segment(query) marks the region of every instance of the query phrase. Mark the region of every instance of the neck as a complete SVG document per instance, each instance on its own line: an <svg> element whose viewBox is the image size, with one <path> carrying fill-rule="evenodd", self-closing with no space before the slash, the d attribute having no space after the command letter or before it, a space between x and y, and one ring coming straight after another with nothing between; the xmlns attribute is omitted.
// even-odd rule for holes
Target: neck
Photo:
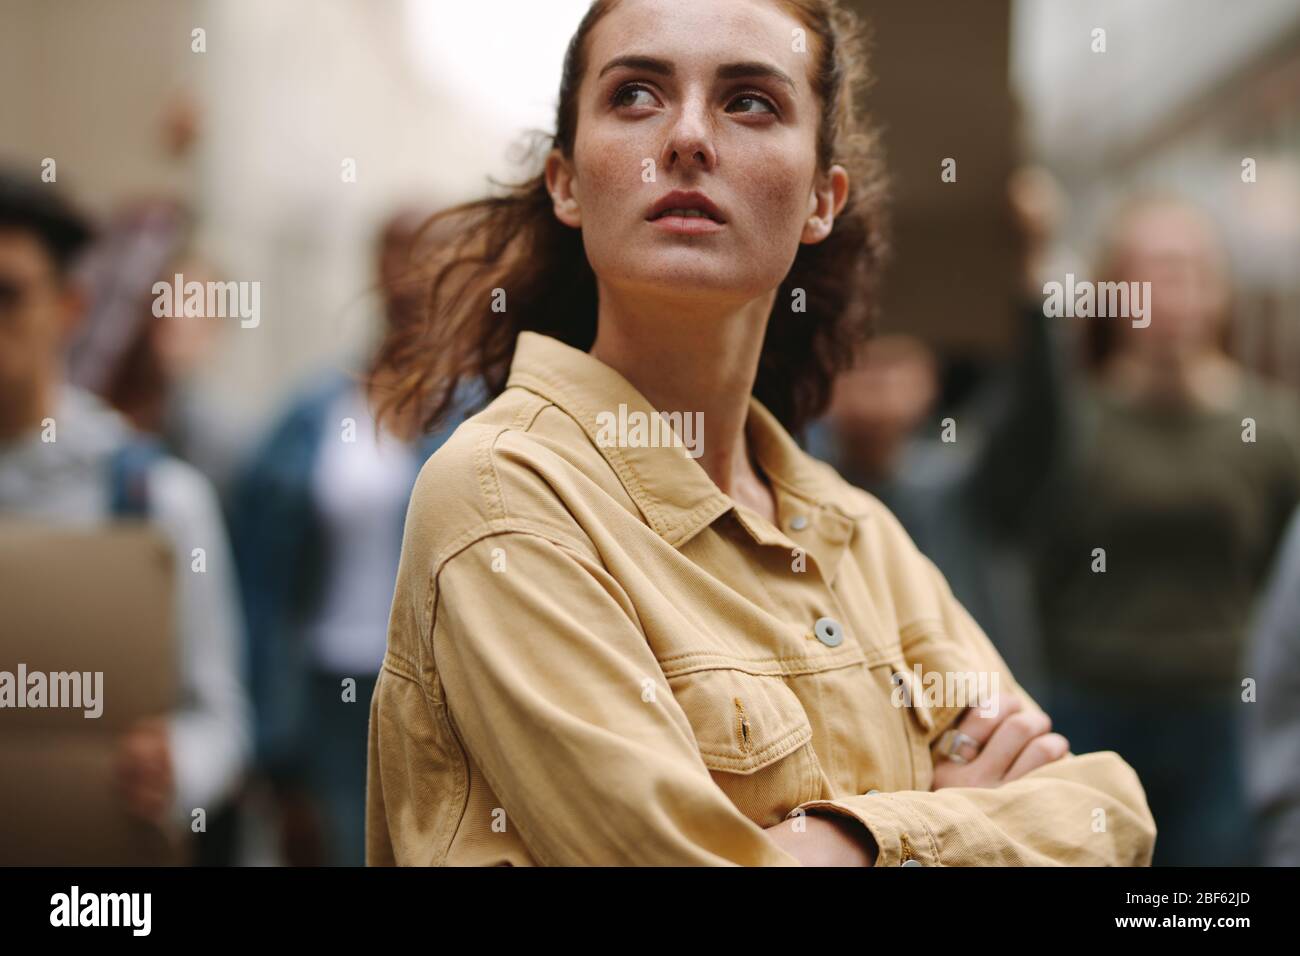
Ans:
<svg viewBox="0 0 1300 956"><path fill-rule="evenodd" d="M734 498L760 481L749 457L745 429L750 399L775 292L741 304L707 305L695 301L630 299L601 288L597 335L590 353L625 377L658 411L703 413L703 452L697 460L720 490Z"/></svg>
<svg viewBox="0 0 1300 956"><path fill-rule="evenodd" d="M1215 406L1222 403L1229 394L1235 380L1232 363L1214 348L1181 351L1157 356L1130 356L1116 368L1118 382L1128 391L1140 397L1166 403Z"/></svg>
<svg viewBox="0 0 1300 956"><path fill-rule="evenodd" d="M0 441L8 442L19 439L32 430L39 428L41 422L52 414L54 396L58 385L53 379L40 378L18 392L4 395L0 402Z"/></svg>

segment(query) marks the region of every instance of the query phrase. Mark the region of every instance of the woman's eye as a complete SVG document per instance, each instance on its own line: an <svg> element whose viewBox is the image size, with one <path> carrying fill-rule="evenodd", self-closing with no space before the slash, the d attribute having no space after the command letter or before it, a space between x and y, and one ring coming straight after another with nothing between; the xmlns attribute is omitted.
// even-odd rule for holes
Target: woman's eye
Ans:
<svg viewBox="0 0 1300 956"><path fill-rule="evenodd" d="M615 107L654 105L654 99L649 90L642 86L628 85L619 88L615 93L611 101ZM628 96L642 93L647 99L640 102L629 101Z"/></svg>
<svg viewBox="0 0 1300 956"><path fill-rule="evenodd" d="M737 111L731 109L738 104L749 104L749 108L738 110L738 112L765 112L775 114L776 110L772 103L764 97L754 94L744 94L733 99L728 107L728 111ZM761 108L754 109L755 105Z"/></svg>

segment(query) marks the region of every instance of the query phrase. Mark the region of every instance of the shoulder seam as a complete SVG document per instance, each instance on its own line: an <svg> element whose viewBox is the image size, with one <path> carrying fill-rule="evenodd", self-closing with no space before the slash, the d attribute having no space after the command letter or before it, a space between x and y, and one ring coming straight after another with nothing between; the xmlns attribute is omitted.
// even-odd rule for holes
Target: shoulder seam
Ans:
<svg viewBox="0 0 1300 956"><path fill-rule="evenodd" d="M441 568L450 560L470 545L486 538L515 533L528 534L542 538L553 544L581 554L588 552L591 546L589 542L585 546L581 541L564 530L530 518L517 517L509 519L495 520L468 530L449 542L436 557L433 563L432 576L436 577Z"/></svg>
<svg viewBox="0 0 1300 956"><path fill-rule="evenodd" d="M477 476L490 520L502 520L508 516L501 479L496 467L495 449L502 436L511 432L528 432L539 414L552 403L543 397L530 392L534 399L532 403L526 403L511 422L498 428L495 432L481 440L475 451Z"/></svg>
<svg viewBox="0 0 1300 956"><path fill-rule="evenodd" d="M425 604L419 625L422 644L430 641L433 628L437 589L437 579L443 567L458 554L476 542L491 537L513 533L534 535L580 555L588 553L590 548L564 531L544 523L521 517L507 519L503 517L489 521L467 530L446 544L433 560L426 586Z"/></svg>

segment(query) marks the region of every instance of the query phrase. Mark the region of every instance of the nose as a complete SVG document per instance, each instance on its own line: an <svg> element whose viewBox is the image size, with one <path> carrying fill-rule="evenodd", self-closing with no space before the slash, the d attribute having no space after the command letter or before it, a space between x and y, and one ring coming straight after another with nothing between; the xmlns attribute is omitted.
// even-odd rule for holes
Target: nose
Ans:
<svg viewBox="0 0 1300 956"><path fill-rule="evenodd" d="M713 125L706 102L701 95L684 100L670 128L661 160L663 167L671 169L680 164L689 167L694 166L704 170L712 169L717 162Z"/></svg>

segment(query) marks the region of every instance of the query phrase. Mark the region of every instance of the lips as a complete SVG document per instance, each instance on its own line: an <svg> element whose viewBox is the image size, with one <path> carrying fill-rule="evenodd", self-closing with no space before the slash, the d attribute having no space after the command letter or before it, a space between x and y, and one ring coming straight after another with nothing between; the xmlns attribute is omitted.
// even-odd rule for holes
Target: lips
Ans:
<svg viewBox="0 0 1300 956"><path fill-rule="evenodd" d="M675 217L685 219L705 219L722 225L727 221L721 210L703 192L676 190L665 195L652 206L647 214L646 219L652 222L665 217Z"/></svg>

